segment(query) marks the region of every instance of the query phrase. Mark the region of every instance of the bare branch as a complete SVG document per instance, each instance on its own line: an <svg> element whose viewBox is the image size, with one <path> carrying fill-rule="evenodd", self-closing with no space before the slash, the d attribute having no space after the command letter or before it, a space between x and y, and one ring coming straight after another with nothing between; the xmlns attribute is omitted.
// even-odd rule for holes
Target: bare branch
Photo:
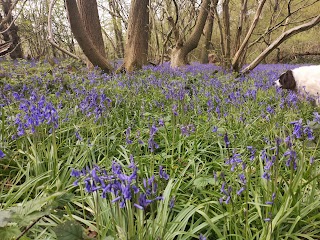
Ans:
<svg viewBox="0 0 320 240"><path fill-rule="evenodd" d="M257 24L266 0L262 0L259 5L255 15L252 23L248 31L246 36L238 50L233 58L232 63L233 68L237 71L239 66L239 60L241 55L242 55L245 48L248 44L248 42Z"/></svg>
<svg viewBox="0 0 320 240"><path fill-rule="evenodd" d="M251 63L244 69L241 72L241 74L245 74L252 70L253 69L267 56L276 48L283 42L293 36L301 32L308 30L313 27L320 23L320 15L319 15L307 23L295 27L288 30L282 34L275 40L274 40L272 44L268 47Z"/></svg>
<svg viewBox="0 0 320 240"><path fill-rule="evenodd" d="M54 5L56 1L57 0L51 0L50 3L49 7L48 20L48 39L51 45L66 54L73 58L78 59L76 60L81 60L78 56L61 47L54 41L52 29L52 19L51 21L52 16L52 12Z"/></svg>

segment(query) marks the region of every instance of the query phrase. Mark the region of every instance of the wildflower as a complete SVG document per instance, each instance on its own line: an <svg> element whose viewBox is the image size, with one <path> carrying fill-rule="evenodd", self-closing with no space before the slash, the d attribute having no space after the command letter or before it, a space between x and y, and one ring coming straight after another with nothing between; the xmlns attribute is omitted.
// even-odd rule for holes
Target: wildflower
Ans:
<svg viewBox="0 0 320 240"><path fill-rule="evenodd" d="M247 148L250 152L250 161L253 161L255 156L256 150L256 149L251 146L247 146Z"/></svg>
<svg viewBox="0 0 320 240"><path fill-rule="evenodd" d="M288 136L285 138L285 142L287 146L287 148L291 148L292 146L291 138L292 137Z"/></svg>
<svg viewBox="0 0 320 240"><path fill-rule="evenodd" d="M200 234L199 236L199 240L206 240L207 239L204 235Z"/></svg>
<svg viewBox="0 0 320 240"><path fill-rule="evenodd" d="M185 136L189 136L191 132L192 133L195 132L195 126L192 124L188 124L190 125L182 126L184 125L180 126L181 134Z"/></svg>
<svg viewBox="0 0 320 240"><path fill-rule="evenodd" d="M75 135L78 140L81 141L83 140L78 130L76 132L75 130Z"/></svg>
<svg viewBox="0 0 320 240"><path fill-rule="evenodd" d="M0 151L0 158L4 158L5 156L5 155L1 149Z"/></svg>
<svg viewBox="0 0 320 240"><path fill-rule="evenodd" d="M178 114L177 109L178 108L176 104L175 103L172 107L172 111L175 116L179 115Z"/></svg>
<svg viewBox="0 0 320 240"><path fill-rule="evenodd" d="M308 126L306 126L303 131L306 135L307 133L307 136L309 140L313 140L314 138L313 134L313 130Z"/></svg>
<svg viewBox="0 0 320 240"><path fill-rule="evenodd" d="M241 187L240 190L237 191L237 195L241 195L241 194L245 189L245 187Z"/></svg>
<svg viewBox="0 0 320 240"><path fill-rule="evenodd" d="M164 178L162 179L168 180L169 179L169 175L164 171L162 166L160 166L159 169L159 174L160 178Z"/></svg>
<svg viewBox="0 0 320 240"><path fill-rule="evenodd" d="M310 161L309 162L311 166L314 162L315 160L315 158L314 157L310 157Z"/></svg>
<svg viewBox="0 0 320 240"><path fill-rule="evenodd" d="M314 116L314 117L313 121L319 124L320 124L320 116L318 112L313 112Z"/></svg>
<svg viewBox="0 0 320 240"><path fill-rule="evenodd" d="M224 139L227 149L229 147L230 143L228 136L227 132L226 134L225 132Z"/></svg>
<svg viewBox="0 0 320 240"><path fill-rule="evenodd" d="M300 119L300 120L292 122L290 123L294 125L293 136L294 136L299 139L300 138L302 137L303 132L302 119Z"/></svg>
<svg viewBox="0 0 320 240"><path fill-rule="evenodd" d="M169 205L170 209L172 209L174 207L175 203L175 197L172 197L170 200Z"/></svg>
<svg viewBox="0 0 320 240"><path fill-rule="evenodd" d="M240 158L241 156L242 155L238 154L234 151L232 157L231 157L226 161L226 165L227 164L231 165L231 171L234 172L236 167L241 163L243 163L242 159Z"/></svg>
<svg viewBox="0 0 320 240"><path fill-rule="evenodd" d="M159 148L159 145L155 142L154 137L156 133L158 130L158 128L153 124L151 128L150 127L149 137L150 135L148 142L148 146L151 152L154 152L155 149Z"/></svg>
<svg viewBox="0 0 320 240"><path fill-rule="evenodd" d="M267 201L266 204L269 205L273 205L276 195L276 193L273 193L272 196L272 200L271 201Z"/></svg>
<svg viewBox="0 0 320 240"><path fill-rule="evenodd" d="M286 151L283 156L287 157L287 156L289 157L286 162L286 166L288 167L292 165L290 164L293 164L293 167L296 171L297 165L296 161L297 157L296 152L294 150L290 149Z"/></svg>
<svg viewBox="0 0 320 240"><path fill-rule="evenodd" d="M132 140L130 140L131 127L128 127L126 130L125 134L126 136L126 143L128 144L132 144Z"/></svg>

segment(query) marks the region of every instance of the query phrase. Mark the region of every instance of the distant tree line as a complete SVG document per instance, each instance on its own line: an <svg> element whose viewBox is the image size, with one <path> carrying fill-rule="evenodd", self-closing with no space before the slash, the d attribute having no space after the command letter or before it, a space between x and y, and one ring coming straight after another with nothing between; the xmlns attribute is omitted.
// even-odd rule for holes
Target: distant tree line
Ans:
<svg viewBox="0 0 320 240"><path fill-rule="evenodd" d="M307 46L311 41L316 39L320 21L320 0L177 0L134 0L130 2L123 0L45 0L41 1L31 0L0 0L2 9L0 16L0 55L8 55L12 58L28 57L33 58L72 57L85 61L89 67L98 66L106 72L121 71L131 72L149 63L160 64L169 60L172 67L181 67L193 61L199 61L203 63L213 62L236 72L245 73L250 71L272 54L280 61L304 54L317 55L320 48L319 40L315 52L304 48L302 52L282 53L283 42L293 45L297 39ZM116 69L111 62L116 59L123 59L123 64ZM307 31L311 38L296 34Z"/></svg>

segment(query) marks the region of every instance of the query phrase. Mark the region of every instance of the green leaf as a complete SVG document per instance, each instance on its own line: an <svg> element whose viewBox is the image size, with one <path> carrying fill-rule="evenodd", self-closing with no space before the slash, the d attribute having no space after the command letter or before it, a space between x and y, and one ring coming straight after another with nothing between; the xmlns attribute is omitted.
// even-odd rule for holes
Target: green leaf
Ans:
<svg viewBox="0 0 320 240"><path fill-rule="evenodd" d="M0 232L1 240L12 240L17 238L21 233L20 229L16 226L11 226L9 227L0 227Z"/></svg>
<svg viewBox="0 0 320 240"><path fill-rule="evenodd" d="M52 203L51 206L54 208L61 207L66 205L74 198L74 194L70 193L65 193L61 195L56 197Z"/></svg>
<svg viewBox="0 0 320 240"><path fill-rule="evenodd" d="M215 181L213 177L200 177L196 179L195 178L194 185L194 186L200 189L206 187L208 185L214 185L215 183Z"/></svg>
<svg viewBox="0 0 320 240"><path fill-rule="evenodd" d="M74 221L67 221L67 222L60 224L56 227L55 226L54 231L57 237L57 240L83 240L83 231L82 226L78 223Z"/></svg>
<svg viewBox="0 0 320 240"><path fill-rule="evenodd" d="M6 210L2 210L1 212L0 210L0 227L4 227L8 225L11 222L12 212Z"/></svg>

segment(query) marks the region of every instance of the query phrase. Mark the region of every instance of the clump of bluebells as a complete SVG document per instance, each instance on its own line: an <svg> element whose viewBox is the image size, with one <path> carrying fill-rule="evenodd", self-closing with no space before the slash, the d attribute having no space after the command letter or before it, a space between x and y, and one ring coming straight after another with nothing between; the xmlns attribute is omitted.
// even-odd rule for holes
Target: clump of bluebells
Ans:
<svg viewBox="0 0 320 240"><path fill-rule="evenodd" d="M152 175L150 178L138 178L138 168L134 162L133 156L130 156L131 162L128 168L131 169L131 174L127 174L121 165L114 161L109 172L105 169L95 166L91 169L87 168L80 170L72 169L71 176L77 178L73 185L78 186L81 179L83 182L85 191L89 193L97 192L97 191L101 193L101 197L105 199L111 200L112 203L118 203L120 208L124 208L129 204L139 209L144 210L152 203L156 201L163 200L163 198L158 187L160 182L165 182L169 180L169 176L161 165L159 168L159 176Z"/></svg>
<svg viewBox="0 0 320 240"><path fill-rule="evenodd" d="M57 110L51 102L47 100L45 96L39 96L34 90L28 99L23 98L18 100L20 100L19 108L21 112L16 115L14 123L17 127L17 133L15 137L20 137L26 133L26 131L31 131L31 134L35 132L37 127L43 124L50 125L50 133L54 127L54 129L58 128L58 120L59 118Z"/></svg>

